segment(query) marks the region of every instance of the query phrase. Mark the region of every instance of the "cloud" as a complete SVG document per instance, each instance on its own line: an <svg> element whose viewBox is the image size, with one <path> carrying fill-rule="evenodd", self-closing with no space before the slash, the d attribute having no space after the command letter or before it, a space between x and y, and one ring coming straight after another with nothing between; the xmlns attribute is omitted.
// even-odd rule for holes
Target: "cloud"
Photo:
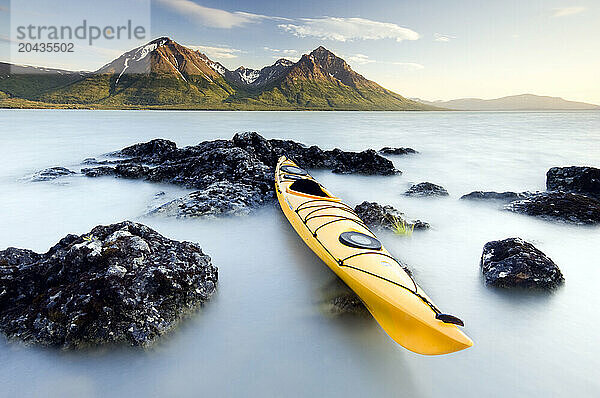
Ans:
<svg viewBox="0 0 600 398"><path fill-rule="evenodd" d="M345 42L358 39L365 40L375 40L389 38L394 39L399 42L405 40L417 40L420 36L416 31L391 23L379 22L361 18L322 17L324 18L304 18L300 19L294 23L284 24L279 24L278 27L299 37L313 36L318 38Z"/></svg>
<svg viewBox="0 0 600 398"><path fill-rule="evenodd" d="M455 38L455 37L447 35L443 35L438 33L434 33L434 37L435 37L434 41L441 42L448 42L453 39Z"/></svg>
<svg viewBox="0 0 600 398"><path fill-rule="evenodd" d="M226 59L237 58L239 53L244 52L241 50L228 47L203 46L193 45L186 45L186 47L202 52L210 58L215 58Z"/></svg>
<svg viewBox="0 0 600 398"><path fill-rule="evenodd" d="M241 26L252 23L257 23L263 20L288 20L288 19L244 12L239 11L231 12L219 9L202 6L190 0L154 0L158 3L176 12L199 22L205 26L228 29Z"/></svg>
<svg viewBox="0 0 600 398"><path fill-rule="evenodd" d="M371 59L366 55L362 54L355 54L347 57L348 60L354 63L359 64L365 64L377 62L375 60Z"/></svg>
<svg viewBox="0 0 600 398"><path fill-rule="evenodd" d="M293 49L276 49L268 47L263 47L264 50L276 53L287 55L297 55L298 53L298 51Z"/></svg>
<svg viewBox="0 0 600 398"><path fill-rule="evenodd" d="M407 70L411 71L415 71L419 70L424 69L424 65L418 63L406 62L391 62L392 66L393 65L399 66Z"/></svg>
<svg viewBox="0 0 600 398"><path fill-rule="evenodd" d="M573 6L571 7L554 8L553 11L553 17L561 17L579 14L580 13L586 10L586 8L585 7L577 6Z"/></svg>
<svg viewBox="0 0 600 398"><path fill-rule="evenodd" d="M358 53L351 55L339 55L344 59L345 59L351 64L355 64L362 65L374 63L381 64L398 66L405 70L410 71L415 71L420 70L425 68L422 64L411 62L395 62L377 61L371 58L367 55Z"/></svg>

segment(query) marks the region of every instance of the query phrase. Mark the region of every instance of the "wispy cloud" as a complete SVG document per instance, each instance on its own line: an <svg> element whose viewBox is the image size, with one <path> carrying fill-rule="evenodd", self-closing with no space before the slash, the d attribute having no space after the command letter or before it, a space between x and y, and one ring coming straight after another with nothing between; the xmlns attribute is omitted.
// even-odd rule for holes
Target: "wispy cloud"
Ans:
<svg viewBox="0 0 600 398"><path fill-rule="evenodd" d="M573 6L569 7L554 8L552 17L562 17L574 15L581 13L586 10L586 8L581 6Z"/></svg>
<svg viewBox="0 0 600 398"><path fill-rule="evenodd" d="M375 63L380 64L397 66L404 70L411 71L415 71L420 70L425 68L422 64L411 62L378 61L369 57L368 55L357 53L358 54L344 55L340 54L340 56L351 64L363 65Z"/></svg>
<svg viewBox="0 0 600 398"><path fill-rule="evenodd" d="M417 40L420 36L416 31L391 23L381 22L360 18L322 17L324 18L303 18L293 23L283 24L277 25L282 29L295 35L301 37L313 36L321 39L325 39L339 41L347 41L359 39L366 40L373 40L389 38L394 39L399 42L405 40Z"/></svg>
<svg viewBox="0 0 600 398"><path fill-rule="evenodd" d="M298 53L298 51L293 49L276 49L268 47L263 47L264 50L279 54L288 55L297 55Z"/></svg>
<svg viewBox="0 0 600 398"><path fill-rule="evenodd" d="M186 47L202 52L210 58L223 59L228 59L237 58L239 54L243 52L242 50L232 48L228 47L206 46L192 45L186 45Z"/></svg>
<svg viewBox="0 0 600 398"><path fill-rule="evenodd" d="M441 42L448 42L455 38L455 37L438 33L434 33L434 41Z"/></svg>
<svg viewBox="0 0 600 398"><path fill-rule="evenodd" d="M288 19L238 11L232 12L220 9L206 7L198 4L190 0L153 0L175 12L197 21L205 26L228 29L241 26L252 23L257 23L263 20L272 20L287 21Z"/></svg>
<svg viewBox="0 0 600 398"><path fill-rule="evenodd" d="M347 60L353 63L360 64L365 64L377 62L375 60L371 59L366 55L360 53L358 54L351 55L347 57Z"/></svg>
<svg viewBox="0 0 600 398"><path fill-rule="evenodd" d="M400 66L404 69L411 71L415 71L419 70L424 69L424 65L418 63L408 62L391 62L392 65Z"/></svg>

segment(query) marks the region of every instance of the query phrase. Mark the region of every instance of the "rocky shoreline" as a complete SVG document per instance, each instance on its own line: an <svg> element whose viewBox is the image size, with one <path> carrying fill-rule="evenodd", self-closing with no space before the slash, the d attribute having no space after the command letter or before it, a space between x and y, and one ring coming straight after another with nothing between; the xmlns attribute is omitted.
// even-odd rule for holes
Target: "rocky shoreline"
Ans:
<svg viewBox="0 0 600 398"><path fill-rule="evenodd" d="M0 330L9 338L33 344L66 348L79 348L118 343L147 347L170 330L184 317L207 301L216 289L218 270L197 244L170 240L141 224L127 221L107 226L98 226L84 236L68 235L46 253L40 254L24 249L9 248L0 252ZM48 181L78 174L92 178L107 176L173 184L193 189L188 195L155 206L148 214L180 218L246 215L266 204L274 203L273 173L278 158L284 154L306 169L328 169L335 173L389 176L401 174L385 156L417 154L414 149L385 147L378 151L347 152L339 149L327 150L289 140L267 139L256 133L237 133L231 140L204 141L197 145L180 148L172 141L157 139L133 145L107 155L106 159L85 158L80 173L63 167L52 167L31 175L31 182ZM589 225L600 223L600 170L590 167L553 167L547 174L547 192L471 192L460 199L494 202L505 210L568 223ZM564 277L556 264L531 244L517 237L486 243L479 263L486 285L505 288L512 287L552 289L564 283ZM399 223L411 230L428 229L431 225L419 220L412 220L393 206L364 201L353 209L371 228L397 232ZM358 297L348 289L344 289L328 301L328 306L336 313L366 314L366 310ZM447 197L449 192L440 185L424 182L412 186L402 195L417 197Z"/></svg>
<svg viewBox="0 0 600 398"><path fill-rule="evenodd" d="M160 139L134 145L109 154L113 159L100 161L85 159L85 166L80 172L89 177L111 176L175 184L197 190L187 195L157 207L150 213L182 217L200 217L226 215L246 215L256 208L274 200L273 172L279 157L285 155L292 159L301 167L311 169L327 169L340 174L387 175L402 174L394 166L392 162L370 149L360 152L349 152L338 149L324 150L316 146L309 146L290 140L266 139L256 132L237 133L231 140L206 141L194 146L178 148L174 142Z"/></svg>
<svg viewBox="0 0 600 398"><path fill-rule="evenodd" d="M543 192L513 192L475 191L462 196L461 200L493 201L502 203L502 209L518 213L537 217L551 221L557 221L579 225L594 225L600 223L600 169L589 167L570 166L572 167L554 167L548 170L546 184L547 190Z"/></svg>

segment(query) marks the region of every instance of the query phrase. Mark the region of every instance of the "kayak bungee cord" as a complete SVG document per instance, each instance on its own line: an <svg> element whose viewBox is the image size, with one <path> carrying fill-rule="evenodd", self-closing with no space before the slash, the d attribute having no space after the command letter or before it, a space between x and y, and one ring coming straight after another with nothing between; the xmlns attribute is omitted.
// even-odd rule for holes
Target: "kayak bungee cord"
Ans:
<svg viewBox="0 0 600 398"><path fill-rule="evenodd" d="M418 292L418 286L413 278L408 272L406 273L414 285L414 290L400 283L391 280L382 276L345 263L348 259L367 254L380 255L391 259L395 262L402 268L402 264L394 257L385 253L373 251L358 252L343 259L336 258L323 244L318 237L317 231L323 227L339 221L347 220L354 222L368 230L376 240L376 236L356 214L352 208L344 203L334 202L344 206L336 206L331 204L332 200L322 199L314 199L303 203L294 210L302 222L315 239L339 266L350 268L367 274L373 276L404 289L416 296L427 305L435 313L436 318L444 322L464 326L464 322L457 317L447 314L442 313L435 305L424 296ZM339 215L324 214L311 216L314 212L331 208L347 211L358 218L355 218ZM307 222L313 219L322 217L335 217L335 219L322 224L313 230L308 226ZM316 208L303 217L299 212L310 208ZM326 202L326 203L308 206L303 205L316 202Z"/></svg>
<svg viewBox="0 0 600 398"><path fill-rule="evenodd" d="M352 207L330 192L307 172L282 155L275 169L275 189L278 202L283 213L301 239L348 287L354 291L382 328L394 341L413 352L426 355L441 355L465 349L473 345L472 340L457 327L465 325L461 320L451 315L443 314L418 285L403 264L386 250L382 243Z"/></svg>

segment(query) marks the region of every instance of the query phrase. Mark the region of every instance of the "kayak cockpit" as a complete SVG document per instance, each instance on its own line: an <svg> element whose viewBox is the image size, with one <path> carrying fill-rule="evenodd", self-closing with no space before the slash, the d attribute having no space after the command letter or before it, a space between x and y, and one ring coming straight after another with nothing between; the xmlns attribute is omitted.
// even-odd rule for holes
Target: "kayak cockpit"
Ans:
<svg viewBox="0 0 600 398"><path fill-rule="evenodd" d="M325 192L319 184L313 180L309 179L298 179L292 183L289 187L290 191L298 192L307 195L326 198L331 198L332 196Z"/></svg>

